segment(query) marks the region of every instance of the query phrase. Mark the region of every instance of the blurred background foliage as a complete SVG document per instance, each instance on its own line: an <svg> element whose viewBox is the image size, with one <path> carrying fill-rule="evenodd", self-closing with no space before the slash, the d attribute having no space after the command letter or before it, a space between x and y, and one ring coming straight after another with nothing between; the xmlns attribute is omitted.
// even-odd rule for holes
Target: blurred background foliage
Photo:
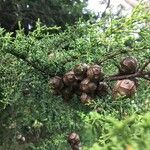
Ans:
<svg viewBox="0 0 150 150"><path fill-rule="evenodd" d="M17 28L18 30L18 21L20 21L25 30L25 33L29 33L27 32L31 30L33 31L35 28L36 21L37 21L39 17L43 25L52 26L61 26L63 30L64 29L66 24L73 25L78 19L82 17L83 19L88 20L90 16L90 12L89 12L85 9L84 9L87 5L87 0L79 1L81 0L18 0L0 0L0 25L8 31L12 31L14 32Z"/></svg>
<svg viewBox="0 0 150 150"><path fill-rule="evenodd" d="M130 99L123 99L119 101L112 101L111 94L104 98L98 98L94 99L92 104L88 105L83 105L77 97L73 97L69 102L64 102L62 98L53 95L48 83L49 79L55 75L61 75L74 67L77 63L98 63L102 62L103 69L106 76L117 73L117 68L114 63L119 63L122 57L131 56L136 57L140 66L148 59L150 59L150 29L147 23L150 19L150 12L143 6L137 6L129 17L115 18L112 16L106 16L98 22L93 24L89 21L80 20L72 26L68 26L63 32L59 32L60 27L45 27L41 22L37 22L35 26L35 30L26 34L26 28L23 29L20 22L16 31L16 36L14 37L11 32L6 32L6 29L0 28L0 142L1 148L6 150L11 149L24 149L51 150L55 149L66 150L70 149L67 140L67 135L71 132L76 132L80 135L83 149L100 150L100 149L113 150L119 149L120 150L149 150L150 128L150 107L149 82L141 79L139 81L138 91L134 97ZM113 59L106 59L109 54L114 55ZM56 33L48 32L55 29ZM97 108L99 108L100 112L96 112ZM112 81L109 85L113 85Z"/></svg>

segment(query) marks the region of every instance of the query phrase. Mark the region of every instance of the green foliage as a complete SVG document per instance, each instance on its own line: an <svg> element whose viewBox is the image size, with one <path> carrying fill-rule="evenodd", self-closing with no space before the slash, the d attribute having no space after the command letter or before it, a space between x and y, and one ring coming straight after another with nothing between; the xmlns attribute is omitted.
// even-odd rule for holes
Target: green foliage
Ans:
<svg viewBox="0 0 150 150"><path fill-rule="evenodd" d="M85 116L84 120L86 121L85 130L83 136L86 132L86 135L83 137L89 137L83 141L88 144L88 147L84 147L83 149L92 150L106 150L110 149L114 150L117 149L122 150L126 149L129 145L131 146L133 150L138 150L142 149L147 150L150 148L149 144L149 140L150 134L149 136L150 123L149 118L150 120L150 114L149 112L144 114L138 115L133 114L132 116L126 116L125 119L121 120L115 119L113 114L105 115L99 114L95 112L92 112L88 114L90 115ZM93 134L93 132L95 136L96 137L91 139L91 134ZM92 145L91 147L89 146Z"/></svg>
<svg viewBox="0 0 150 150"><path fill-rule="evenodd" d="M79 63L102 63L105 76L112 74L117 71L115 64L120 61L122 57L128 56L132 56L136 57L140 65L144 63L146 59L149 59L150 45L149 41L150 37L150 29L146 24L150 19L150 13L143 6L139 6L133 11L132 15L125 18L115 19L110 19L110 17L103 18L101 21L94 24L80 21L74 26L68 26L64 32L51 34L46 31L53 30L59 30L59 28L48 28L42 25L38 22L34 31L26 35L22 29L16 31L16 37L13 37L11 33L7 33L4 29L0 28L0 116L0 144L7 149L14 148L17 144L26 145L23 149L36 149L40 150L55 149L69 149L66 139L68 134L73 131L79 133L81 137L81 141L84 149L105 149L109 150L114 149L124 149L128 144L133 146L133 149L149 149L148 144L149 143L150 115L148 112L150 108L149 83L144 80L139 80L139 86L137 94L132 99L123 99L119 101L113 101L110 95L103 99L98 98L94 99L92 104L88 105L83 105L76 96L68 102L64 102L61 97L53 95L48 84L49 79L55 75L61 75L72 68ZM19 134L25 137L26 141L24 144L17 140ZM134 34L142 25L142 28L139 32L139 37L135 38ZM100 114L95 112L96 108L101 108ZM113 55L113 59L108 58Z"/></svg>

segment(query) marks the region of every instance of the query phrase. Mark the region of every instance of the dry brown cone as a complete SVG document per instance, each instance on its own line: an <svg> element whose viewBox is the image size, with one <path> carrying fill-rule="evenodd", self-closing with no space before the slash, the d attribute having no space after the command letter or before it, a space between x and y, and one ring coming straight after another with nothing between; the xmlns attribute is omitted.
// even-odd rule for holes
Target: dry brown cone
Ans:
<svg viewBox="0 0 150 150"><path fill-rule="evenodd" d="M78 90L80 85L81 84L77 81L74 81L71 85L71 86L73 90L74 91Z"/></svg>
<svg viewBox="0 0 150 150"><path fill-rule="evenodd" d="M56 76L50 80L50 85L51 85L53 89L61 90L64 86L63 82L61 77L57 76Z"/></svg>
<svg viewBox="0 0 150 150"><path fill-rule="evenodd" d="M137 86L136 88L136 86L135 82L131 80L127 79L123 79L125 80L118 80L115 85L113 89L112 95L114 99L121 97L119 96L125 96L123 97L129 98L135 94Z"/></svg>
<svg viewBox="0 0 150 150"><path fill-rule="evenodd" d="M86 72L89 66L85 64L80 64L76 65L73 71L74 71L75 76L76 80L80 81L84 79L86 75Z"/></svg>
<svg viewBox="0 0 150 150"><path fill-rule="evenodd" d="M89 80L96 82L94 81L99 81L103 79L103 77L102 68L98 65L92 65L92 67L91 65L87 71L87 78L91 79Z"/></svg>
<svg viewBox="0 0 150 150"><path fill-rule="evenodd" d="M127 57L123 59L120 64L120 72L119 70L120 74L124 75L128 74L132 74L136 72L137 70L137 65L138 67L137 60L134 58L131 57Z"/></svg>
<svg viewBox="0 0 150 150"><path fill-rule="evenodd" d="M77 95L77 96L81 96L82 92L80 89L80 82L79 81L75 81L72 85L72 89L73 93Z"/></svg>
<svg viewBox="0 0 150 150"><path fill-rule="evenodd" d="M80 97L80 99L83 104L87 104L87 103L91 102L92 98L87 94L86 93L82 93Z"/></svg>
<svg viewBox="0 0 150 150"><path fill-rule="evenodd" d="M89 93L94 94L95 91L97 87L96 83L89 81L91 80L87 78L83 80L80 84L80 88L83 93Z"/></svg>
<svg viewBox="0 0 150 150"><path fill-rule="evenodd" d="M54 96L55 95L60 95L61 93L62 88L63 90L64 84L62 78L58 76L56 76L50 80L50 84L52 88Z"/></svg>
<svg viewBox="0 0 150 150"><path fill-rule="evenodd" d="M72 150L79 150L80 144L80 138L78 134L74 132L70 134L69 134L68 138L68 142L70 145Z"/></svg>
<svg viewBox="0 0 150 150"><path fill-rule="evenodd" d="M26 88L22 90L23 97L24 96L29 96L30 94L30 89L28 88Z"/></svg>
<svg viewBox="0 0 150 150"><path fill-rule="evenodd" d="M67 87L63 89L62 92L62 97L66 102L70 100L73 96L73 93L71 88Z"/></svg>
<svg viewBox="0 0 150 150"><path fill-rule="evenodd" d="M76 82L74 71L70 71L66 73L63 77L63 81L66 86L71 86L71 85L75 80Z"/></svg>

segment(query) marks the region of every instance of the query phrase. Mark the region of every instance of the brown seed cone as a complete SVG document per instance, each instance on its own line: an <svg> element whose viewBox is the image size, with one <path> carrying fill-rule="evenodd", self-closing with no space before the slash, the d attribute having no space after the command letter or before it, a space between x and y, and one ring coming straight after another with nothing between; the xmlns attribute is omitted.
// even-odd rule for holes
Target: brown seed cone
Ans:
<svg viewBox="0 0 150 150"><path fill-rule="evenodd" d="M80 138L78 134L73 132L74 133L70 133L68 137L68 142L71 146L75 145L79 145L80 141Z"/></svg>
<svg viewBox="0 0 150 150"><path fill-rule="evenodd" d="M98 81L103 79L103 75L101 67L98 65L92 65L92 67L91 65L87 71L87 78L88 78L92 81Z"/></svg>
<svg viewBox="0 0 150 150"><path fill-rule="evenodd" d="M88 66L85 64L79 64L75 66L73 72L74 70L75 75L78 76L84 76L86 73Z"/></svg>
<svg viewBox="0 0 150 150"><path fill-rule="evenodd" d="M92 99L90 96L85 93L82 93L82 95L80 97L81 102L85 104L85 103L89 103Z"/></svg>
<svg viewBox="0 0 150 150"><path fill-rule="evenodd" d="M127 79L123 79L125 80L118 80L115 85L113 89L113 90L112 94L113 98L118 98L120 96L124 96L128 98L129 98L135 94L136 90L136 85L134 81Z"/></svg>
<svg viewBox="0 0 150 150"><path fill-rule="evenodd" d="M75 66L74 71L75 75L75 79L78 81L82 81L86 76L86 72L89 67L87 64L79 64Z"/></svg>
<svg viewBox="0 0 150 150"><path fill-rule="evenodd" d="M57 76L56 76L50 80L50 84L51 84L53 89L60 90L64 87L64 85L61 77Z"/></svg>
<svg viewBox="0 0 150 150"><path fill-rule="evenodd" d="M80 84L80 82L76 81L74 82L73 82L71 86L73 93L79 96L81 95Z"/></svg>
<svg viewBox="0 0 150 150"><path fill-rule="evenodd" d="M85 93L89 93L93 94L95 91L97 87L97 85L93 82L92 82L87 78L85 79L80 83L80 87L81 91Z"/></svg>
<svg viewBox="0 0 150 150"><path fill-rule="evenodd" d="M62 90L62 98L66 101L68 101L73 97L73 93L71 88L68 87Z"/></svg>
<svg viewBox="0 0 150 150"><path fill-rule="evenodd" d="M85 77L84 75L75 75L75 79L78 81L82 81Z"/></svg>
<svg viewBox="0 0 150 150"><path fill-rule="evenodd" d="M28 88L26 88L22 90L22 94L25 96L29 96L30 94L30 89Z"/></svg>
<svg viewBox="0 0 150 150"><path fill-rule="evenodd" d="M80 83L78 81L74 81L71 86L72 86L73 90L75 90L79 89L79 87Z"/></svg>
<svg viewBox="0 0 150 150"><path fill-rule="evenodd" d="M71 86L72 83L76 80L75 77L74 71L70 71L63 76L63 81L65 85L70 86Z"/></svg>
<svg viewBox="0 0 150 150"><path fill-rule="evenodd" d="M131 74L136 72L137 70L137 65L138 67L137 60L134 58L131 57L127 57L123 59L120 64L120 74Z"/></svg>
<svg viewBox="0 0 150 150"><path fill-rule="evenodd" d="M77 96L81 96L82 92L80 89L80 82L76 81L72 84L72 89L73 93L77 95Z"/></svg>
<svg viewBox="0 0 150 150"><path fill-rule="evenodd" d="M108 93L108 85L104 82L99 82L97 89L97 95L100 97L106 96Z"/></svg>

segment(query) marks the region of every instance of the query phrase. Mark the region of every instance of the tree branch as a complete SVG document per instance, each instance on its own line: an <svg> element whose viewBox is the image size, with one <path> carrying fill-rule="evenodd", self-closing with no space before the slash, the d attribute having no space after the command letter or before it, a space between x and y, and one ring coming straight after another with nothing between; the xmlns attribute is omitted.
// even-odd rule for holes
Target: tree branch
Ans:
<svg viewBox="0 0 150 150"><path fill-rule="evenodd" d="M49 68L47 66L43 66L43 64L40 65L40 62L36 63L35 61L29 59L26 55L18 53L12 50L10 51L11 50L6 50L7 52L8 53L14 56L19 59L23 60L25 62L30 66L32 67L41 73L42 73L42 75L47 77L48 76L53 77L54 75L54 74L50 72Z"/></svg>
<svg viewBox="0 0 150 150"><path fill-rule="evenodd" d="M14 56L19 59L23 60L25 62L30 66L37 70L41 73L42 73L43 76L48 77L52 77L56 75L56 73L51 71L49 66L48 65L40 64L42 63L38 60L36 61L31 59L26 56L28 55L21 54L15 51L11 50L6 50L7 52L8 53ZM145 72L144 70L150 62L150 60L148 60L139 71L135 72L137 73L126 75L121 75L121 76L118 74L113 75L106 77L105 77L104 81L112 81L126 79L137 78L135 77L140 78L142 78L148 80L150 80L150 72ZM109 59L112 59L118 55L125 53L127 53L127 50L122 50L120 51L112 54L108 54L102 61L96 63L101 65L101 64ZM72 59L78 59L76 58L71 58L73 57L66 59L65 61L61 63L63 68L65 63L72 61L74 60Z"/></svg>
<svg viewBox="0 0 150 150"><path fill-rule="evenodd" d="M104 80L107 81L111 81L120 80L127 79L136 78L136 77L145 79L150 80L150 78L145 76L150 76L150 72L136 72L136 73L128 75L116 76L110 76L105 78Z"/></svg>
<svg viewBox="0 0 150 150"><path fill-rule="evenodd" d="M97 64L101 65L101 64L109 59L111 59L121 54L127 53L127 50L118 50L120 51L110 54L109 54L102 60L97 62Z"/></svg>
<svg viewBox="0 0 150 150"><path fill-rule="evenodd" d="M108 8L110 4L110 0L108 0L107 5L104 11L101 16L102 18L105 17L107 8Z"/></svg>

